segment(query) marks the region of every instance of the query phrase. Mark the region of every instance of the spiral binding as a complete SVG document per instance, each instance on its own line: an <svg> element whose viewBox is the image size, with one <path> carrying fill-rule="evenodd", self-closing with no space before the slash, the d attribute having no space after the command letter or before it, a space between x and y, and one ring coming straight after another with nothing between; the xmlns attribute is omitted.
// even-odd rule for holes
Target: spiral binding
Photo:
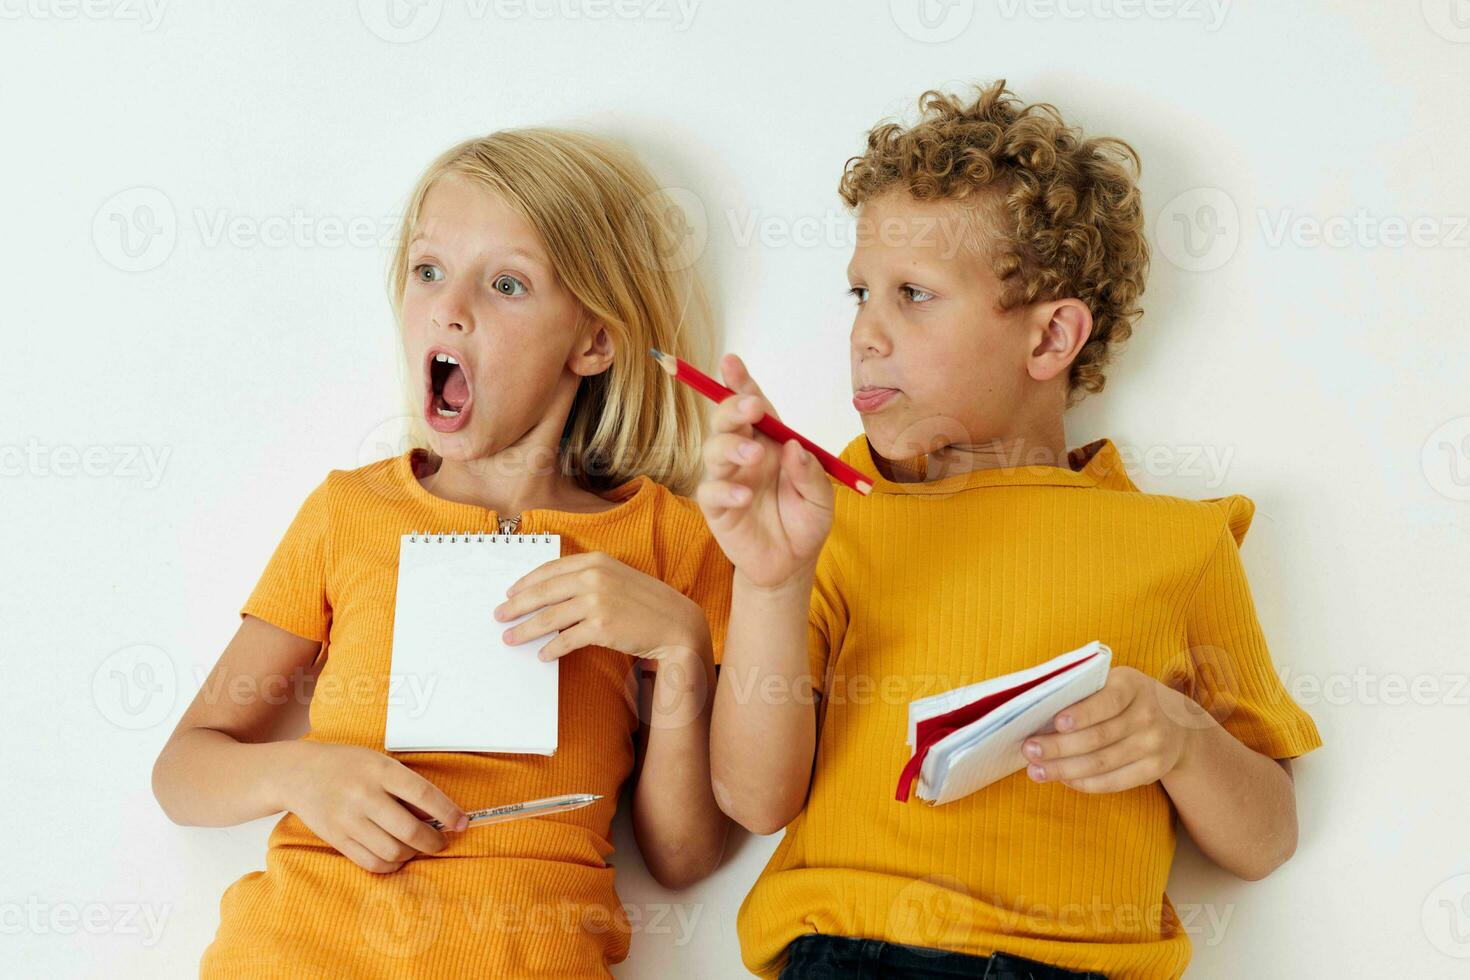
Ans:
<svg viewBox="0 0 1470 980"><path fill-rule="evenodd" d="M487 539L492 543L518 544L523 543L551 543L554 536L545 534L505 534L477 532L465 532L455 531L446 533L422 532L414 529L407 537L410 542L417 542L420 538L427 543L469 543L473 542L484 543Z"/></svg>

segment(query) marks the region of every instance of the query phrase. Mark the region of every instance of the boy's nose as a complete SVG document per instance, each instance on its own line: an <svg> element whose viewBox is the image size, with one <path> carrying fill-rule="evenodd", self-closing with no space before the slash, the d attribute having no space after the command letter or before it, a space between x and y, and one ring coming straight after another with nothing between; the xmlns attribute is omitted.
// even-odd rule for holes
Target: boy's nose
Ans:
<svg viewBox="0 0 1470 980"><path fill-rule="evenodd" d="M891 341L886 331L882 329L877 317L871 315L865 310L854 321L850 339L853 350L861 356L886 356L891 350Z"/></svg>

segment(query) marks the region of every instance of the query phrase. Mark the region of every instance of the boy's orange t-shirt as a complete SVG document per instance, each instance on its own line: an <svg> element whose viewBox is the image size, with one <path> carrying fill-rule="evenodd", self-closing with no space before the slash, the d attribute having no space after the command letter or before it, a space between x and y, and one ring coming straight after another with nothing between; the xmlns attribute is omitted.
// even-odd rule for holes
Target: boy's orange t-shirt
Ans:
<svg viewBox="0 0 1470 980"><path fill-rule="evenodd" d="M808 629L811 673L822 695L814 772L808 799L739 911L738 929L745 965L764 978L778 975L789 942L807 933L869 938L980 955L1001 951L1074 970L1102 972L1112 980L1179 977L1191 957L1188 930L1165 893L1176 842L1176 811L1159 782L1118 793L1088 794L1054 783L1037 785L1022 770L943 807L894 799L906 757L908 701L1029 667L1097 639L1112 647L1114 667L1131 666L1189 694L1243 744L1274 759L1297 757L1322 744L1314 722L1289 696L1276 673L1256 615L1238 548L1254 514L1252 502L1241 495L1198 501L1139 492L1111 440L1100 440L1070 453L1070 467L1003 467L917 484L882 477L865 436L848 445L842 458L875 479L869 498L839 490L833 530L819 560Z"/></svg>
<svg viewBox="0 0 1470 980"><path fill-rule="evenodd" d="M620 788L633 766L638 659L603 647L586 647L560 659L559 745L553 756L467 753L390 753L468 810L571 792L599 793L604 799L578 810L449 834L445 851L416 856L391 875L369 874L326 844L292 813L285 813L271 833L264 871L253 871L231 885L220 900L221 926L201 962L201 977L416 977L439 976L602 977L629 952L630 924L615 893L609 830ZM322 666L310 706L310 741L357 745L383 751L400 535L416 532L495 532L498 516L487 509L434 497L415 478L423 451L415 451L350 471L334 470L306 499L242 611L324 645L318 659ZM618 505L595 515L534 509L523 512L519 533L559 533L563 556L599 550L665 582L700 604L707 616L718 662L729 612L731 569L694 503L644 476L602 494Z"/></svg>

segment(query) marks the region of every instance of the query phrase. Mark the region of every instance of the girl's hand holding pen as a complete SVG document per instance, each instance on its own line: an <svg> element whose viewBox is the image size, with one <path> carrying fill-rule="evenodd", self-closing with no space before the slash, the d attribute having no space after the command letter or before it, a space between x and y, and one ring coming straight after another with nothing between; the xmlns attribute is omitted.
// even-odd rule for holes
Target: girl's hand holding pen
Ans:
<svg viewBox="0 0 1470 980"><path fill-rule="evenodd" d="M704 444L705 478L695 494L712 532L741 577L758 588L775 589L809 575L832 525L834 489L821 464L794 439L780 445L753 427L763 414L777 415L738 357L726 354L719 363L725 384L739 394L718 404L711 417L711 436Z"/></svg>
<svg viewBox="0 0 1470 980"><path fill-rule="evenodd" d="M283 808L295 814L320 838L365 870L376 873L392 873L418 853L437 853L447 845L444 834L423 822L423 817L437 818L448 829L463 830L466 813L435 786L391 756L366 747L301 741L296 763L282 775Z"/></svg>

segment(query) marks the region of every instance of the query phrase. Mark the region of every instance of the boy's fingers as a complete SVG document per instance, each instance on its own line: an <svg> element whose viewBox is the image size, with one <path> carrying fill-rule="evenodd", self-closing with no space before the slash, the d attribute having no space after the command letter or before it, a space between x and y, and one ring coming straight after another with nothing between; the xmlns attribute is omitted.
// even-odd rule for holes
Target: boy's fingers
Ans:
<svg viewBox="0 0 1470 980"><path fill-rule="evenodd" d="M738 433L729 432L713 435L706 440L703 450L703 459L708 475L715 480L729 480L742 466L759 461L763 450L759 443Z"/></svg>
<svg viewBox="0 0 1470 980"><path fill-rule="evenodd" d="M780 418L764 397L762 390L751 376L740 358L733 354L726 354L721 360L721 369L726 385L740 395L758 396L764 403L764 411L775 418Z"/></svg>
<svg viewBox="0 0 1470 980"><path fill-rule="evenodd" d="M1091 726L1121 713L1131 700L1131 694L1120 685L1110 685L1058 713L1054 720L1054 725L1058 731L1066 732L1074 731Z"/></svg>
<svg viewBox="0 0 1470 980"><path fill-rule="evenodd" d="M822 503L831 490L828 476L818 460L794 439L782 446L783 466L792 484L804 500L813 503Z"/></svg>
<svg viewBox="0 0 1470 980"><path fill-rule="evenodd" d="M709 517L718 518L730 510L743 508L750 502L752 494L749 487L736 483L717 480L706 480L700 484L696 491L696 499Z"/></svg>

